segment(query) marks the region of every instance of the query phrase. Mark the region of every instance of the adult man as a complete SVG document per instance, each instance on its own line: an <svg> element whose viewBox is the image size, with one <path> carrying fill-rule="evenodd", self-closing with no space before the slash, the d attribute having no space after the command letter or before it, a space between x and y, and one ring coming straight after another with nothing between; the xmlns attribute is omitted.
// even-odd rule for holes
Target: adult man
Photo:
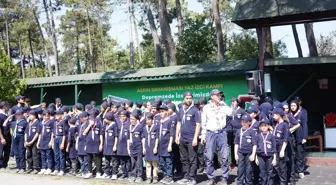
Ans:
<svg viewBox="0 0 336 185"><path fill-rule="evenodd" d="M26 97L19 95L17 96L16 97L17 105L13 106L11 109L11 115L15 114L15 113L18 109L22 109L25 105L25 101L24 98Z"/></svg>
<svg viewBox="0 0 336 185"><path fill-rule="evenodd" d="M10 128L10 125L4 126L3 127L3 123L7 120L8 116L6 113L8 108L8 103L3 101L1 102L0 103L0 141L1 139L0 146L0 169L3 168L7 168L10 154L12 138L11 140Z"/></svg>
<svg viewBox="0 0 336 185"><path fill-rule="evenodd" d="M60 98L57 98L55 99L56 111L61 110L62 106L62 103Z"/></svg>
<svg viewBox="0 0 336 185"><path fill-rule="evenodd" d="M220 150L221 158L222 173L221 184L226 185L229 175L229 171L227 159L228 159L227 134L226 129L225 131L226 125L226 120L227 116L231 116L233 110L228 106L226 105L224 101L221 101L221 92L217 89L215 89L210 92L211 98L208 104L204 106L202 116L202 137L201 141L206 143L206 147L205 151L207 168L207 175L209 179L208 185L215 185L214 164L214 155L217 151L217 147Z"/></svg>
<svg viewBox="0 0 336 185"><path fill-rule="evenodd" d="M201 118L199 110L194 106L192 104L192 99L193 97L191 92L185 92L183 95L184 99L184 103L179 112L179 119L176 130L176 142L179 146L181 158L181 160L183 167L183 171L185 174L183 179L177 182L181 184L195 185L197 180L195 179L197 170L197 151L198 139L200 131L201 125Z"/></svg>

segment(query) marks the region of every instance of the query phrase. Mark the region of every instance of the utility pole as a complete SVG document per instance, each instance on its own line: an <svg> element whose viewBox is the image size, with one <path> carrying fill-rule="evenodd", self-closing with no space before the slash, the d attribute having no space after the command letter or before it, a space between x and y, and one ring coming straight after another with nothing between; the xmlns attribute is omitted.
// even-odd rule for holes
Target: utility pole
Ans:
<svg viewBox="0 0 336 185"><path fill-rule="evenodd" d="M132 20L132 6L133 8L132 0L127 0L128 9L129 25L129 33L130 45L129 43L130 51L130 65L131 69L134 69L134 47L133 42L134 44L133 38L133 34L132 30L133 28L132 23L133 25Z"/></svg>

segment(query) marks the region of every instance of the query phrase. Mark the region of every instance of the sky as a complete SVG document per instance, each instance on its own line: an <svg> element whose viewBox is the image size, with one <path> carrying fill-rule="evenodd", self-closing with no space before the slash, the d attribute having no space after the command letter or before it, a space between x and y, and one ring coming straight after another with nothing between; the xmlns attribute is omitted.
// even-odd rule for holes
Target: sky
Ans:
<svg viewBox="0 0 336 185"><path fill-rule="evenodd" d="M111 37L117 40L119 44L123 47L127 46L129 42L129 27L128 20L126 3L116 8L112 15L110 20L111 28L109 33ZM282 40L286 44L288 53L287 52L288 57L293 58L298 56L294 39L291 26L277 26L271 28L272 38L273 42L278 40ZM325 22L320 22L314 23L314 27L315 37L317 39L322 35L326 36L332 31L336 30L336 21L327 21ZM309 53L307 43L305 32L303 24L298 24L297 29L303 53L304 56L308 56ZM188 9L200 13L204 11L202 5L195 0L185 0L188 4ZM177 33L176 21L171 24L172 33ZM234 24L232 32L239 32L242 28ZM62 10L56 17L56 25L59 25L59 15L65 13ZM140 21L139 12L136 15L136 19ZM141 31L142 30L138 29L140 38ZM43 19L40 21L43 22Z"/></svg>

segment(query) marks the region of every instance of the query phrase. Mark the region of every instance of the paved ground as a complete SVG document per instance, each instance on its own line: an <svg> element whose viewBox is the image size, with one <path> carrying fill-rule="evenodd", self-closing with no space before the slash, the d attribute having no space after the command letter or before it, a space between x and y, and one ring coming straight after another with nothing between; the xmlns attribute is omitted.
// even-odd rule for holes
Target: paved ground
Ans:
<svg viewBox="0 0 336 185"><path fill-rule="evenodd" d="M7 185L115 185L128 184L125 182L114 181L104 180L98 180L94 179L90 180L78 179L79 178L61 177L42 176L34 175L19 175L11 171L6 171L4 172L0 172L0 184ZM336 185L336 180L335 176L336 172L336 168L328 167L311 167L307 170L309 171L304 180L303 178L297 185ZM234 170L230 173L232 174L231 179L232 180L235 178L236 170ZM207 181L202 181L204 182L198 183L201 185L205 185ZM205 175L200 178L202 180L206 180ZM234 185L237 183L231 183Z"/></svg>

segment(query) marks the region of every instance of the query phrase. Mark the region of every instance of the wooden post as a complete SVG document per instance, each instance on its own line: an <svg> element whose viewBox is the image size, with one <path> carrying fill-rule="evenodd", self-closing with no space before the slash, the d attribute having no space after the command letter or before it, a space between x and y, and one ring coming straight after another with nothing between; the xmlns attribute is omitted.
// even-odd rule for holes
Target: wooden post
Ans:
<svg viewBox="0 0 336 185"><path fill-rule="evenodd" d="M45 88L41 87L40 92L40 102L41 104L44 100L44 89Z"/></svg>
<svg viewBox="0 0 336 185"><path fill-rule="evenodd" d="M259 51L258 56L259 54L258 63L258 69L261 70L261 80L263 85L264 81L264 50L265 40L263 32L263 28L261 27L257 27L259 28L256 28L258 40L258 45Z"/></svg>
<svg viewBox="0 0 336 185"><path fill-rule="evenodd" d="M75 88L75 105L78 101L78 86L76 83Z"/></svg>

